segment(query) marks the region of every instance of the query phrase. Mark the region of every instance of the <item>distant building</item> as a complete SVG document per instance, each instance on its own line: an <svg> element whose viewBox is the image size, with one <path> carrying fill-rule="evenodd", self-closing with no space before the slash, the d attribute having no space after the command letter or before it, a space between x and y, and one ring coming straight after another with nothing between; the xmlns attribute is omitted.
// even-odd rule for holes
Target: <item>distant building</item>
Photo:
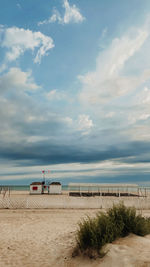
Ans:
<svg viewBox="0 0 150 267"><path fill-rule="evenodd" d="M49 186L49 194L61 194L62 192L62 186L60 182L52 182Z"/></svg>
<svg viewBox="0 0 150 267"><path fill-rule="evenodd" d="M69 183L69 195L72 196L86 196L84 197L91 196L119 196L117 197L124 196L139 196L139 186L136 184L124 184L118 183L120 184L115 183L111 184L107 183L106 184L100 183Z"/></svg>
<svg viewBox="0 0 150 267"><path fill-rule="evenodd" d="M44 192L44 183L42 182L32 182L30 185L30 194L43 194Z"/></svg>

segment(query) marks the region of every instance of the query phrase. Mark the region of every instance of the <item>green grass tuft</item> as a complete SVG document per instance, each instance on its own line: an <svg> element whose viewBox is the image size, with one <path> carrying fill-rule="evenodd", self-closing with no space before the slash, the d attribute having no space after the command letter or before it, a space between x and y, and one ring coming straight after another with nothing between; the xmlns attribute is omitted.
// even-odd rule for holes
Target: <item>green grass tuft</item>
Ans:
<svg viewBox="0 0 150 267"><path fill-rule="evenodd" d="M126 207L122 202L121 204L115 205L106 212L108 213L103 213L101 212L97 213L96 217L92 218L88 217L79 223L79 228L76 235L77 245L76 250L89 256L90 257L94 257L91 255L96 255L101 256L105 255L103 248L105 244L113 242L116 239L120 237L124 237L131 233L142 236L150 234L150 218L145 218L140 215L136 215L136 209L132 207Z"/></svg>

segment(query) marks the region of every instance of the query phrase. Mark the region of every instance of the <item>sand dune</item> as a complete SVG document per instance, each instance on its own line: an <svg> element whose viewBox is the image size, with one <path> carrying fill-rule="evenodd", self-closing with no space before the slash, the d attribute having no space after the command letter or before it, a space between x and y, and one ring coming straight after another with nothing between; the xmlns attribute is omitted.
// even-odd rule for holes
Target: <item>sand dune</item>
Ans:
<svg viewBox="0 0 150 267"><path fill-rule="evenodd" d="M75 232L77 228L77 222L87 215L94 216L97 211L93 209L87 210L67 209L69 210L61 209L55 209L51 210L0 210L0 267L6 266L17 267L25 266L36 267L60 266L69 267L86 266L119 267L127 266L144 267L150 266L150 236L142 237L131 235L123 239L119 239L112 244L107 245L108 254L102 259L92 260L85 257L76 257L72 258L71 255L75 242ZM145 211L146 215L150 215L150 211Z"/></svg>

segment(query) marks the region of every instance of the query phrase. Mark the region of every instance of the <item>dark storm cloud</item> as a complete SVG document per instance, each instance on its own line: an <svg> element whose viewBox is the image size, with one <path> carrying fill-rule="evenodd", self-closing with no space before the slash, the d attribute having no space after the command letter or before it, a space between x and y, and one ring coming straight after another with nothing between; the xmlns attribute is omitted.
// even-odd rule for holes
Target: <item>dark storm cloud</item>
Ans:
<svg viewBox="0 0 150 267"><path fill-rule="evenodd" d="M103 127L98 120L97 123L97 127L93 128L91 135L89 134L82 135L76 120L68 117L71 114L64 114L61 106L57 108L57 113L53 112L52 111L49 103L45 106L42 98L35 99L26 93L17 89L10 90L10 85L7 87L3 82L3 91L6 91L5 98L0 98L0 119L1 123L0 136L0 158L1 162L5 160L12 162L18 166L26 166L67 163L89 163L107 160L116 160L122 162L134 163L139 162L150 162L150 158L149 154L150 148L150 142L128 142L128 136L122 135L122 129L119 125L116 129L111 117L108 127ZM126 139L126 142L121 141Z"/></svg>
<svg viewBox="0 0 150 267"><path fill-rule="evenodd" d="M80 144L74 143L75 144L67 143L53 144L49 142L42 142L26 144L17 144L1 145L0 150L0 158L10 160L16 161L19 165L44 165L48 164L71 163L89 163L107 160L113 159L117 159L121 162L140 162L142 157L142 162L148 162L148 153L150 149L150 142L136 142L123 144L119 146L111 146L104 150L99 147L94 147L90 145L86 144L82 145L80 142Z"/></svg>

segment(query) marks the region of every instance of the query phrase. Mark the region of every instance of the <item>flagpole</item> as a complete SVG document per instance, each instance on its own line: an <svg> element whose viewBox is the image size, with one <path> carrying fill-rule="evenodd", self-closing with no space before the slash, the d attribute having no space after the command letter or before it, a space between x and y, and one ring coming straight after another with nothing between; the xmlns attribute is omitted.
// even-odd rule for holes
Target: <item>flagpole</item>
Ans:
<svg viewBox="0 0 150 267"><path fill-rule="evenodd" d="M45 185L45 170L42 170L43 176L43 181Z"/></svg>

